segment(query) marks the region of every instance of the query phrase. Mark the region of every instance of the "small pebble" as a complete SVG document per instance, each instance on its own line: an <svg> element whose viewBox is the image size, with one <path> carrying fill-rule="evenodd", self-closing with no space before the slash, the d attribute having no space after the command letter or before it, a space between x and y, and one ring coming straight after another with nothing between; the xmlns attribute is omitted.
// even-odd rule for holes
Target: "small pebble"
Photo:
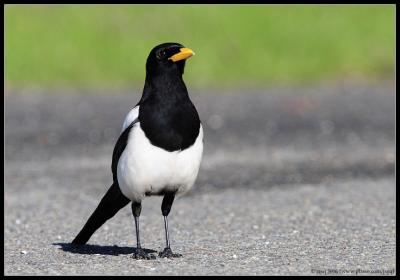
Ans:
<svg viewBox="0 0 400 280"><path fill-rule="evenodd" d="M237 259L237 255L235 253L233 256L234 259Z"/></svg>
<svg viewBox="0 0 400 280"><path fill-rule="evenodd" d="M23 250L22 249L21 254L27 254L27 251Z"/></svg>

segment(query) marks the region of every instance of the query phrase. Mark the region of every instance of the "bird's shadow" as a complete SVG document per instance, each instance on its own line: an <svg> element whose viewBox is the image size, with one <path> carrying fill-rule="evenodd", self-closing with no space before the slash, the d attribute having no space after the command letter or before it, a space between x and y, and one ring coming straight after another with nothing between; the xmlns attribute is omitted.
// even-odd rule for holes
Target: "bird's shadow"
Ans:
<svg viewBox="0 0 400 280"><path fill-rule="evenodd" d="M94 254L107 255L112 255L116 256L121 255L132 254L136 252L137 248L135 247L120 247L115 245L113 246L89 245L91 244L80 245L76 245L71 243L53 243L53 245L57 245L61 246L61 250L72 253L77 254L86 254L90 255ZM146 253L157 253L157 251L151 249L147 249L143 248Z"/></svg>

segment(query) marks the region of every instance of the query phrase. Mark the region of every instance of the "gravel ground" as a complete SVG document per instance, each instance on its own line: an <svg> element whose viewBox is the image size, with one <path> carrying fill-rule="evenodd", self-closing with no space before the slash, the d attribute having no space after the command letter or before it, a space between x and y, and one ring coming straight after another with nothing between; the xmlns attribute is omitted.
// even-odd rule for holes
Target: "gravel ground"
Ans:
<svg viewBox="0 0 400 280"><path fill-rule="evenodd" d="M71 92L5 92L5 179L4 262L6 275L314 275L396 274L395 211L395 90L390 84L373 86L322 86L306 88L273 88L262 90L226 92L209 91L205 93L193 91L191 95L204 124L205 146L203 161L195 188L185 196L177 199L170 214L170 233L173 250L184 255L181 259L134 260L130 258L135 246L134 224L129 207L124 208L93 235L88 245L78 248L69 244L94 209L111 182L111 156L124 116L139 98L138 92L93 93ZM144 200L141 218L141 232L143 247L160 252L164 246L163 220L160 212L161 197L152 197Z"/></svg>

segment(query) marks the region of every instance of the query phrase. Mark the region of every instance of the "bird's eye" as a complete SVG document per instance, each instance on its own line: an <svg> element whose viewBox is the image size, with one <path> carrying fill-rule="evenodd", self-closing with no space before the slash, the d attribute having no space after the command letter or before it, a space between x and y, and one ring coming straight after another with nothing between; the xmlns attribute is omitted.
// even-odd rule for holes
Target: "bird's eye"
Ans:
<svg viewBox="0 0 400 280"><path fill-rule="evenodd" d="M166 54L166 51L165 50L162 50L158 51L156 56L158 60L159 59L160 60L164 58Z"/></svg>

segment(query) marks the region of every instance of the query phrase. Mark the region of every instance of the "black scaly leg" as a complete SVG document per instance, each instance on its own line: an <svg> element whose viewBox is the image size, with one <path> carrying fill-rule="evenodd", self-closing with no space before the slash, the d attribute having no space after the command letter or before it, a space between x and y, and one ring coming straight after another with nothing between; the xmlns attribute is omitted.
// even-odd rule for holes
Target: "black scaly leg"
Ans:
<svg viewBox="0 0 400 280"><path fill-rule="evenodd" d="M135 221L136 234L137 242L137 248L135 252L132 256L133 258L138 259L155 259L156 257L152 254L148 253L143 249L142 248L140 243L139 226L139 218L141 211L141 203L135 202L133 200L132 205L132 211Z"/></svg>
<svg viewBox="0 0 400 280"><path fill-rule="evenodd" d="M166 193L164 197L162 203L161 209L164 217L165 234L166 240L166 248L161 252L159 252L159 257L166 257L170 258L177 257L182 257L182 255L173 253L170 247L169 235L168 226L168 219L167 217L171 209L174 200L175 194L176 193Z"/></svg>

